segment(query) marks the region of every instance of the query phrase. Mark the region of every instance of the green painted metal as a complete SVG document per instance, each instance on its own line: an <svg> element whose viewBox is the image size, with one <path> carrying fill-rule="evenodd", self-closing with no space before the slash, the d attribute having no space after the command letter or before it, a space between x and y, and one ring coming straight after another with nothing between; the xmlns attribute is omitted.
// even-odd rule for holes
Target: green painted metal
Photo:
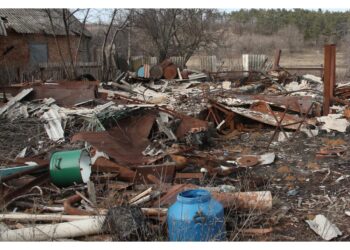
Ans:
<svg viewBox="0 0 350 250"><path fill-rule="evenodd" d="M36 166L30 166L26 165L24 166L19 166L9 167L1 168L0 166L0 177L3 177L11 175L22 171L31 169L35 167Z"/></svg>
<svg viewBox="0 0 350 250"><path fill-rule="evenodd" d="M56 185L60 187L64 187L76 184L82 183L86 183L89 179L91 172L91 159L88 153L85 149L80 150L63 151L52 153L50 161L50 173L51 181Z"/></svg>

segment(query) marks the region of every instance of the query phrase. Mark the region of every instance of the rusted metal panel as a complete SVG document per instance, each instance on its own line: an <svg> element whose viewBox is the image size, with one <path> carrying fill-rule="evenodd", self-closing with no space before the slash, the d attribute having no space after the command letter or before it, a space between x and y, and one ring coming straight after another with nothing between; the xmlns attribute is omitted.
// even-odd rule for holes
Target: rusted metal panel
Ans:
<svg viewBox="0 0 350 250"><path fill-rule="evenodd" d="M176 173L175 179L202 179L203 177L203 173Z"/></svg>
<svg viewBox="0 0 350 250"><path fill-rule="evenodd" d="M186 180L195 180L199 181L203 179L204 177L203 173L176 173L175 180L173 180L177 183L181 183Z"/></svg>
<svg viewBox="0 0 350 250"><path fill-rule="evenodd" d="M175 173L175 166L174 166L152 167L152 165L148 166L150 167L136 168L136 172L135 183L144 184L154 183L157 184L157 182L171 183L173 180Z"/></svg>
<svg viewBox="0 0 350 250"><path fill-rule="evenodd" d="M118 178L119 179L124 181L133 182L136 173L128 168L111 161L105 158L101 157L99 157L92 166L92 170L95 172L117 172L119 173Z"/></svg>
<svg viewBox="0 0 350 250"><path fill-rule="evenodd" d="M30 95L31 99L42 99L46 98L51 97L56 100L56 103L61 106L72 106L75 104L95 99L97 91L97 87L96 83L80 82L68 82L64 83L60 83L59 85L47 85L35 86L34 89L33 95Z"/></svg>
<svg viewBox="0 0 350 250"><path fill-rule="evenodd" d="M42 99L51 97L56 100L56 103L61 106L72 106L75 104L95 99L97 95L98 82L67 81L54 84L43 84L37 85L31 84L27 85L23 84L16 86L6 87L1 89L7 93L11 93L11 95L15 95L24 89L34 88L33 90L25 99L31 100L38 99Z"/></svg>
<svg viewBox="0 0 350 250"><path fill-rule="evenodd" d="M142 164L146 162L149 157L144 156L142 153L150 143L148 137L156 118L156 113L149 111L142 115L136 116L130 116L124 119L118 120L117 124L118 125L107 131L99 132L81 132L73 136L72 141L86 141L98 149L98 150L107 154L117 162L121 164Z"/></svg>
<svg viewBox="0 0 350 250"><path fill-rule="evenodd" d="M336 48L334 44L329 44L331 45L325 45L324 50L324 83L323 104L323 115L325 116L329 114L330 110L331 100L332 100L335 84L335 76L336 70L335 68L336 64L335 60L336 54Z"/></svg>
<svg viewBox="0 0 350 250"><path fill-rule="evenodd" d="M177 138L182 138L188 133L193 133L207 130L208 128L208 122L194 118L190 116L186 116L184 115L180 117L182 119L180 124L176 131L176 134Z"/></svg>
<svg viewBox="0 0 350 250"><path fill-rule="evenodd" d="M339 87L335 89L335 94L334 92L335 96L336 96L347 99L348 98L350 97L350 86L345 86L343 87Z"/></svg>

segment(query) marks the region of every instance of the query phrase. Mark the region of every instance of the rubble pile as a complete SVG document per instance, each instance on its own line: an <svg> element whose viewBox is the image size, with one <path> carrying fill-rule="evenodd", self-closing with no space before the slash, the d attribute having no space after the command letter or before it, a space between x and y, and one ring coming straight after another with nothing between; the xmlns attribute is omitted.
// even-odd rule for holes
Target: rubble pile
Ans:
<svg viewBox="0 0 350 250"><path fill-rule="evenodd" d="M114 81L104 83L96 82L50 82L22 84L5 88L0 110L1 123L0 172L1 191L0 240L55 240L66 239L87 240L167 240L166 219L168 209L180 192L190 189L206 189L225 209L227 240L250 239L250 238L292 240L292 236L283 235L277 232L282 220L291 219L293 223L304 223L290 216L289 210L301 211L303 202L310 207L313 198L309 200L297 195L306 192L305 181L325 172L324 186L332 170L308 159L302 160L294 152L307 144L319 151L313 155L319 159L333 160L342 157L346 163L347 143L331 144L324 148L315 140L347 135L349 123L348 102L349 84L338 84L334 92L339 105L330 107L331 114L322 117L323 93L323 79L310 75L292 75L283 69L265 71L204 73L192 70L179 70L171 61L167 60L159 65L151 67L144 65L136 72L124 72ZM331 222L322 215L307 219L303 226L311 225L313 231L318 232L316 219L321 218L323 224ZM332 223L334 232L321 234L327 240L341 236L341 231ZM297 162L310 166L311 170L296 166L295 172L303 172L301 177L293 177L291 167ZM338 183L350 176L338 171ZM342 202L349 205L349 195L345 195ZM298 199L296 207L290 204L292 198ZM296 147L289 152L288 145L295 143ZM332 204L339 202L326 195ZM282 177L288 184L279 184ZM302 180L305 185L301 187L297 182Z"/></svg>

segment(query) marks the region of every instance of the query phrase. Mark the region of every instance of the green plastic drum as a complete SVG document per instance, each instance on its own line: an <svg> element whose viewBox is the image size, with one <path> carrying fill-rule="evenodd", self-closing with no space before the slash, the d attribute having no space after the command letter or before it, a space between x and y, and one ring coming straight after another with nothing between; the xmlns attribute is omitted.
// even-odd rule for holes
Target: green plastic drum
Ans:
<svg viewBox="0 0 350 250"><path fill-rule="evenodd" d="M83 149L84 150L80 150L66 151L56 152L51 155L50 164L50 174L51 180L56 186L61 187L66 187L72 185L81 183L85 183L89 180L91 172L91 159L87 151Z"/></svg>

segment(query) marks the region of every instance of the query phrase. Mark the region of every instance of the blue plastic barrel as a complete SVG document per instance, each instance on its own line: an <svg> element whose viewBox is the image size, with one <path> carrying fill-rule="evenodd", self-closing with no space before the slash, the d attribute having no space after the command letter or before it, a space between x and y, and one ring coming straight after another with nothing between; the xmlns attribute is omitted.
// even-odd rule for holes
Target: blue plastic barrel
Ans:
<svg viewBox="0 0 350 250"><path fill-rule="evenodd" d="M142 65L142 67L141 65L137 71L137 76L142 78L145 77L145 72L144 65Z"/></svg>
<svg viewBox="0 0 350 250"><path fill-rule="evenodd" d="M211 198L211 193L205 190L198 189L196 190L189 190L179 193L177 197L177 201L169 208L167 218L169 241L211 241L226 240L226 233L224 219L224 210L222 205L216 200Z"/></svg>

